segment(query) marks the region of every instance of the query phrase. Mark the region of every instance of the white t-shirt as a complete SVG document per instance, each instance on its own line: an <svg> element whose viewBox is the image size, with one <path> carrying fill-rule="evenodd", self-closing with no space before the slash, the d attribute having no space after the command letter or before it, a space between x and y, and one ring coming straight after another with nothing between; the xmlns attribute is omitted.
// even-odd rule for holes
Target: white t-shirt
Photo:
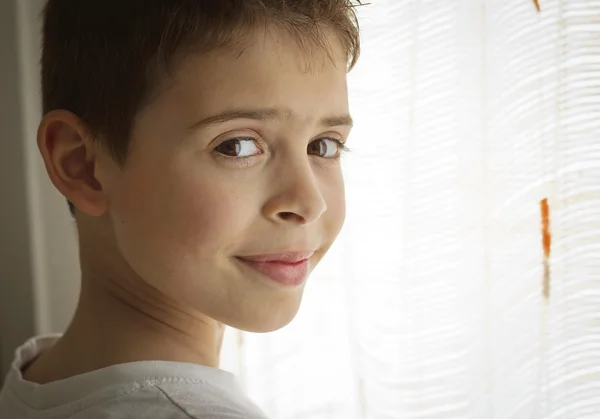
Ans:
<svg viewBox="0 0 600 419"><path fill-rule="evenodd" d="M54 335L32 339L16 350L16 356L0 394L0 419L123 419L127 418L182 419L267 419L260 409L245 396L234 375L222 370L188 363L160 361L145 361L116 365L51 383L40 385L23 379L21 369L57 340L60 336Z"/></svg>

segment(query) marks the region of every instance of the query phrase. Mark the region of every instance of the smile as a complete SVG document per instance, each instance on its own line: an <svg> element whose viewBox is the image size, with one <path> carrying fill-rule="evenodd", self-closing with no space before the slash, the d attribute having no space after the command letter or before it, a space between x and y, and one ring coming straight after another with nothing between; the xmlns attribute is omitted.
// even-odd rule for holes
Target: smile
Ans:
<svg viewBox="0 0 600 419"><path fill-rule="evenodd" d="M305 252L303 253L285 253L276 255L272 255L249 257L235 257L238 261L274 281L287 286L298 286L304 283L308 275L309 267L309 259L314 252Z"/></svg>

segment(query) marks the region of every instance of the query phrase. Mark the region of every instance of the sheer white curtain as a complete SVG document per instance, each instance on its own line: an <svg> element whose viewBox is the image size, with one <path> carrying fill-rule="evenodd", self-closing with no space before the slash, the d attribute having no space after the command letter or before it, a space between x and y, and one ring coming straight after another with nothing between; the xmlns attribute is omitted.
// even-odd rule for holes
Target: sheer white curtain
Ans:
<svg viewBox="0 0 600 419"><path fill-rule="evenodd" d="M600 418L600 115L600 0L542 0L539 15L532 0L375 0L360 10L364 50L361 61L350 77L353 114L357 122L350 144L354 151L344 162L348 189L348 215L345 229L332 252L311 278L300 316L284 330L267 336L227 332L223 366L241 375L249 392L274 419L519 418ZM548 199L552 240L549 278L544 278L540 201Z"/></svg>
<svg viewBox="0 0 600 419"><path fill-rule="evenodd" d="M229 330L224 347L224 367L240 374L248 391L274 419L600 419L600 99L600 0L540 0L542 11L538 15L532 0L371 0L371 4L360 9L364 55L350 77L353 115L357 122L350 145L355 151L344 161L348 190L348 218L340 239L310 280L301 313L289 327L269 335L242 334ZM62 198L50 187L34 146L27 142L36 266L36 311L39 333L62 330L72 313L78 281L74 235L64 236L71 223ZM13 0L18 5L23 86L38 86L37 67L40 0ZM544 278L540 203L548 199L552 240L549 279ZM31 128L39 118L38 92L24 88L22 106L27 124L25 138L32 138Z"/></svg>

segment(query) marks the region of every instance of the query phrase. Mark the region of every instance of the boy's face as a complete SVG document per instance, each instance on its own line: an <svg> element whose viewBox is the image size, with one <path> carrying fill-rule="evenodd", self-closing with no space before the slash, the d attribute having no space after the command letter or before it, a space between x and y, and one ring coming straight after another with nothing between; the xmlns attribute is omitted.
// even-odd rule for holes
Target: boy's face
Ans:
<svg viewBox="0 0 600 419"><path fill-rule="evenodd" d="M325 254L342 228L345 213L344 188L336 140L345 141L349 133L345 58L335 39L331 38L335 62L317 52L312 56L299 50L294 41L280 34L258 37L242 51L220 50L187 59L174 75L172 86L139 115L134 126L129 157L124 169L108 164L97 169L110 203L109 211L118 251L140 278L179 302L223 323L245 330L259 332L275 330L290 322L298 311L304 285L285 285L259 272L239 258L288 252L314 252L308 262L309 273ZM235 118L234 112L250 113L242 118ZM225 113L227 117L206 121L210 118Z"/></svg>

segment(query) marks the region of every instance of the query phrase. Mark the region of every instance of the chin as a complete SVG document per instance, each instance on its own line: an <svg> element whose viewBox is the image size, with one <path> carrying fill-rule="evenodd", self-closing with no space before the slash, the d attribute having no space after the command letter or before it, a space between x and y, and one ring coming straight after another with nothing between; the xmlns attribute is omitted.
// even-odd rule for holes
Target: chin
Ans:
<svg viewBox="0 0 600 419"><path fill-rule="evenodd" d="M292 316L288 321L279 323L269 322L253 324L243 328L238 328L241 330L252 333L257 333L257 334L273 332L278 330L286 326L293 320L295 316Z"/></svg>
<svg viewBox="0 0 600 419"><path fill-rule="evenodd" d="M230 326L240 330L252 333L267 333L276 331L286 326L294 320L299 310L299 304L291 304L286 307L276 310L272 307L267 309L263 308L258 310L251 315L246 316L242 318L231 319L229 322L225 321L224 323Z"/></svg>

